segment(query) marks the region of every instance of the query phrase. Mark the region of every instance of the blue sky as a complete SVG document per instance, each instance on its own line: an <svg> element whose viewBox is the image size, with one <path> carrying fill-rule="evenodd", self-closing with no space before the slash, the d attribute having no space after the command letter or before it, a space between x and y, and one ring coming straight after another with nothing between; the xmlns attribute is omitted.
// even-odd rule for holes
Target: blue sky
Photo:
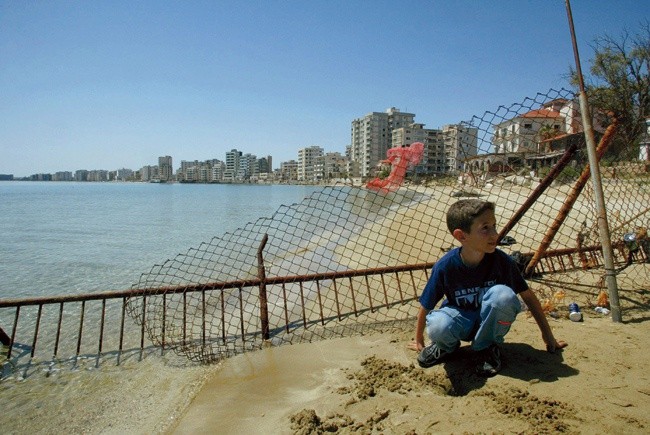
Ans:
<svg viewBox="0 0 650 435"><path fill-rule="evenodd" d="M314 145L343 153L350 140L350 121L368 113L393 107L416 114L415 120L431 128L462 121L548 91L568 86L566 75L574 60L564 0L488 0L372 1L368 0L168 1L0 1L0 172L19 176L60 171L130 168L156 164L159 155L172 155L176 169L182 160L225 159L225 152L233 148L260 156L273 155L275 168L282 161L297 159L297 149ZM642 21L650 18L650 2L634 0L605 1L573 0L571 4L583 70L588 71L594 37L607 33L619 37L624 29L636 34Z"/></svg>

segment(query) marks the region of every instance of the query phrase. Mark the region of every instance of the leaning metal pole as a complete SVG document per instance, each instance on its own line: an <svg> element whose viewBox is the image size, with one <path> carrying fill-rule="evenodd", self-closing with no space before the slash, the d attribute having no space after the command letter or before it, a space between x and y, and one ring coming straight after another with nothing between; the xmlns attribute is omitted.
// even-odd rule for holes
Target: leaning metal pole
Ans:
<svg viewBox="0 0 650 435"><path fill-rule="evenodd" d="M592 121L585 89L571 10L570 1L566 0L566 6L574 53L577 74L580 90L579 100L586 142L589 163L597 211L597 218L600 240L602 246L606 281L608 289L612 318L613 322L622 322L613 256L613 252L608 224L598 160L596 154Z"/></svg>

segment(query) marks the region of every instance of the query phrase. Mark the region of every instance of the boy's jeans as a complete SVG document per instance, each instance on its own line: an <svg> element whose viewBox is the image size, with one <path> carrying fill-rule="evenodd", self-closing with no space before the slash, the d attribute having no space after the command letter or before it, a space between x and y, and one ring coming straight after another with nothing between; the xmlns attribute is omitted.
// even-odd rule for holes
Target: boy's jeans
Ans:
<svg viewBox="0 0 650 435"><path fill-rule="evenodd" d="M453 306L444 305L439 309L431 311L426 318L426 332L429 337L441 350L450 352L456 349L460 340L467 341L472 341L472 348L476 351L482 350L494 343L503 343L504 339L517 315L521 310L521 304L517 296L510 287L503 285L495 285L487 290L483 297L481 309L476 311L463 310Z"/></svg>

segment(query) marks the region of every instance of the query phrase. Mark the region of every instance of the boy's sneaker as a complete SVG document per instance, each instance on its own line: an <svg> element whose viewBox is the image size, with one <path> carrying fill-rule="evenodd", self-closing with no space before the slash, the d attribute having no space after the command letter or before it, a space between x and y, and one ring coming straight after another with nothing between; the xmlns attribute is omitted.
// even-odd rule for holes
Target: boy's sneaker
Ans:
<svg viewBox="0 0 650 435"><path fill-rule="evenodd" d="M423 368L427 368L431 367L440 363L449 355L455 351L459 347L460 343L458 345L453 351L449 352L443 350L438 347L436 343L432 343L431 345L424 348L420 353L417 358L418 364Z"/></svg>
<svg viewBox="0 0 650 435"><path fill-rule="evenodd" d="M484 377L491 377L496 375L502 368L501 355L501 351L497 344L493 344L485 349L478 352L479 354L479 364L476 369L478 375Z"/></svg>

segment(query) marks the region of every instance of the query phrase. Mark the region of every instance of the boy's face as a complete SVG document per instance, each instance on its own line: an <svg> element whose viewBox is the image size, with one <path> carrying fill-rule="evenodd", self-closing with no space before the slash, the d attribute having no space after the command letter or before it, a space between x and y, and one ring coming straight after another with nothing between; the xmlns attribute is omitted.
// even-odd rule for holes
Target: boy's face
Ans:
<svg viewBox="0 0 650 435"><path fill-rule="evenodd" d="M472 224L471 229L469 233L462 232L463 240L459 239L466 248L482 253L492 253L496 249L498 234L496 230L496 220L494 212L491 210L487 210L476 217Z"/></svg>

